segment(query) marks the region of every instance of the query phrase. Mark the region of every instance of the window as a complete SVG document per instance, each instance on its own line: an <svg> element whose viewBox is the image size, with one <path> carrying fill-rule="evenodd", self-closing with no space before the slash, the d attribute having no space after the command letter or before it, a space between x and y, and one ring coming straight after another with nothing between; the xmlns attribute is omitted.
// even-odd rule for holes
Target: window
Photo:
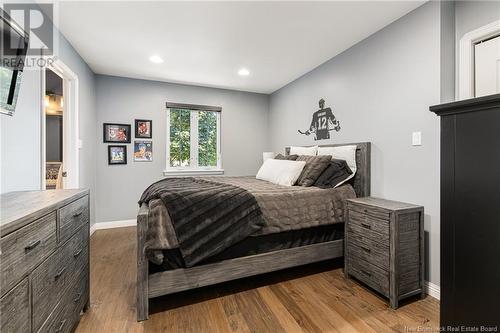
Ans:
<svg viewBox="0 0 500 333"><path fill-rule="evenodd" d="M223 173L220 155L220 116L221 112L212 110L214 107L206 107L204 110L201 106L181 107L177 104L167 108L167 162L165 174L186 173L199 174L197 173L214 174L219 174Z"/></svg>

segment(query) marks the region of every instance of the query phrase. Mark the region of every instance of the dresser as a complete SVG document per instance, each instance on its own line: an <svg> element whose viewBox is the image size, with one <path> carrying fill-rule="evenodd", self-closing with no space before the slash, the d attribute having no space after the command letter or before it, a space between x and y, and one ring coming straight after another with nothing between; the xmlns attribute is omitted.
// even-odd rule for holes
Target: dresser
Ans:
<svg viewBox="0 0 500 333"><path fill-rule="evenodd" d="M0 311L1 315L0 328L1 333L14 332L45 332L58 333L71 332L79 319L81 311L89 307L89 190L48 190L42 191L13 192L0 195L1 212L0 221L0 293Z"/></svg>
<svg viewBox="0 0 500 333"><path fill-rule="evenodd" d="M500 312L499 308L500 292L500 104L500 94L496 94L457 102L433 106L429 109L440 116L441 132L441 229L440 234L441 256L440 323L449 332L453 328L462 326L485 331L490 327L500 329Z"/></svg>
<svg viewBox="0 0 500 333"><path fill-rule="evenodd" d="M347 278L353 277L362 282L389 299L391 308L396 309L400 300L417 294L424 295L424 208L416 205L371 197L366 197L346 200L345 256L345 274Z"/></svg>

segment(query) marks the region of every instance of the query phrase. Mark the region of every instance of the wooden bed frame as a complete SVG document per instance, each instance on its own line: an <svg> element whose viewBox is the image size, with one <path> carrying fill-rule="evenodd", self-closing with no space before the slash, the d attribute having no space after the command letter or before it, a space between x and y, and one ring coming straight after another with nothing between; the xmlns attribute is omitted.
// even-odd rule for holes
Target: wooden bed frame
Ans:
<svg viewBox="0 0 500 333"><path fill-rule="evenodd" d="M160 296L237 279L330 259L342 257L344 252L344 243L343 239L248 256L225 260L218 262L187 268L171 270L149 274L148 259L146 255L146 240L149 211L147 204L143 204L140 208L137 218L137 321L147 320L149 316L149 299ZM370 196L370 175L371 147L369 142L358 143L323 145L319 147L330 147L350 145L357 145L356 158L357 170L354 180L354 188L358 197ZM289 155L289 146L284 151Z"/></svg>

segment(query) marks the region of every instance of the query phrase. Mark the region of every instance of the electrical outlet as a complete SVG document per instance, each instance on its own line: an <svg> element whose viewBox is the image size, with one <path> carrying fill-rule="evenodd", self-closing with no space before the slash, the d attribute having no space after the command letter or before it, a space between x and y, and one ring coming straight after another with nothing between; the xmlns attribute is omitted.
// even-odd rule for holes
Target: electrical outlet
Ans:
<svg viewBox="0 0 500 333"><path fill-rule="evenodd" d="M422 145L421 140L421 132L419 131L417 132L413 132L412 135L412 145L415 146L420 146Z"/></svg>

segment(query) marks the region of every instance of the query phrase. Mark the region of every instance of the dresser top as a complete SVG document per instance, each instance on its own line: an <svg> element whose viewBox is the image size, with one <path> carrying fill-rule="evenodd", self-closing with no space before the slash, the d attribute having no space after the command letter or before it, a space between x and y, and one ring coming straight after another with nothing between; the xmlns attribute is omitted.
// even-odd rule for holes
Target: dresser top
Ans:
<svg viewBox="0 0 500 333"><path fill-rule="evenodd" d="M374 197L362 197L360 198L348 199L347 201L352 203L375 207L384 209L392 211L403 210L414 209L418 209L422 208L422 206L396 201L390 200Z"/></svg>
<svg viewBox="0 0 500 333"><path fill-rule="evenodd" d="M39 218L89 193L89 189L70 189L66 190L25 191L11 192L0 195L0 235L3 236L28 224L35 219Z"/></svg>

